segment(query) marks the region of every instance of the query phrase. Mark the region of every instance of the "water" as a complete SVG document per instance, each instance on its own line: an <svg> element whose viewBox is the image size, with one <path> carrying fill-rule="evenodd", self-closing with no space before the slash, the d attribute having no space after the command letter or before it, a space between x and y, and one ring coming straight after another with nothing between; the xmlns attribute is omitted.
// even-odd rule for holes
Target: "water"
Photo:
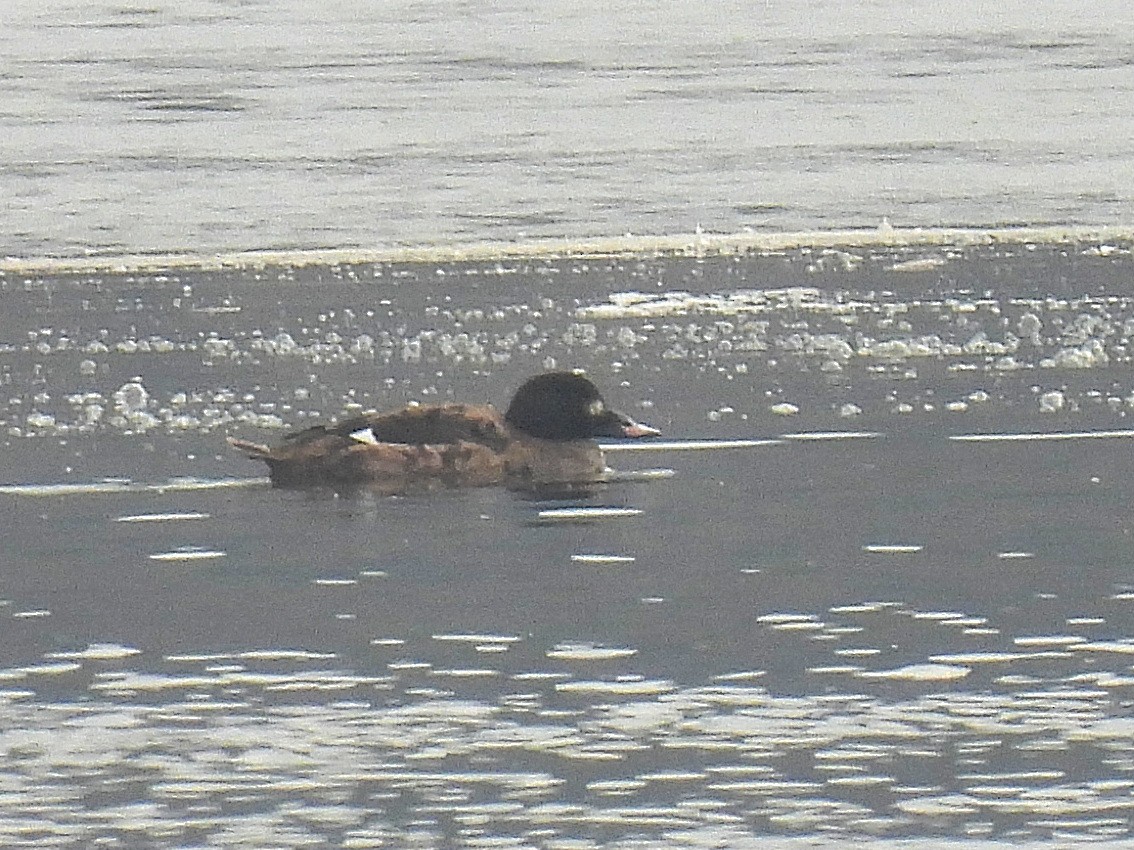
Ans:
<svg viewBox="0 0 1134 850"><path fill-rule="evenodd" d="M259 3L97 4L53 1L5 8L0 33L0 127L1 253L20 256L380 247L503 240L754 229L768 232L874 227L885 218L900 226L1099 225L1134 221L1130 102L1134 94L1134 14L1125 0L1093 0L1071 13L1063 2L954 3L927 9L895 1L718 3L712 12L681 2L464 3L421 2Z"/></svg>
<svg viewBox="0 0 1134 850"><path fill-rule="evenodd" d="M896 3L650 4L238 4L197 0L174 7L54 3L5 10L0 28L0 234L0 686L0 842L11 847L836 847L1132 845L1132 410L1131 14L1126 3L955 4L934 14ZM590 497L544 501L495 489L395 498L273 491L257 466L226 447L227 434L265 441L342 412L452 399L504 403L523 378L546 368L584 368L616 406L665 431L662 442L610 448L616 480Z"/></svg>
<svg viewBox="0 0 1134 850"><path fill-rule="evenodd" d="M1130 244L1080 242L955 247L860 247L720 255L276 265L209 270L190 265L141 272L9 270L1 277L5 542L0 583L0 741L6 846L445 846L838 846L855 836L890 845L1129 842L1134 577L1130 552L1134 390L1128 369L1134 324ZM229 433L266 440L337 411L455 398L503 402L524 376L548 367L584 367L616 405L663 429L668 440L609 453L622 477L590 498L542 501L496 489L396 498L276 491L223 438Z"/></svg>

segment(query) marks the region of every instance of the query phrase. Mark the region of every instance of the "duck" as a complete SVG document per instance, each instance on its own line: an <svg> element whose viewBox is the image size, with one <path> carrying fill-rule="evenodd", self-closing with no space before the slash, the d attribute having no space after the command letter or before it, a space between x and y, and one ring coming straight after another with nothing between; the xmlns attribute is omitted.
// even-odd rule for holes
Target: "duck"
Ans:
<svg viewBox="0 0 1134 850"><path fill-rule="evenodd" d="M457 403L417 404L388 412L363 414L288 434L276 447L230 437L227 442L250 458L267 463L272 485L287 488L364 488L395 494L424 490L506 485L514 489L597 484L607 479L609 471L596 438L637 439L657 436L661 431L609 408L594 383L578 372L554 371L533 376L518 388L503 416L491 405Z"/></svg>

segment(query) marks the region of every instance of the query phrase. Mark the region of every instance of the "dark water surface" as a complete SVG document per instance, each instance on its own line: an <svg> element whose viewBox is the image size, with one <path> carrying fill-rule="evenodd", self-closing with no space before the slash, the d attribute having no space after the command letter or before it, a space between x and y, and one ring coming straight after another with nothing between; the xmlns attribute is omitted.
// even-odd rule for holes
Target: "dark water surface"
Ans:
<svg viewBox="0 0 1134 850"><path fill-rule="evenodd" d="M842 846L853 836L895 845L1129 842L1134 783L1134 558L1131 535L1134 298L1129 244L1068 243L949 248L798 250L766 255L551 259L78 273L7 270L0 279L0 484L0 844L43 847L765 847ZM666 438L753 441L699 450L680 445L608 455L625 478L579 501L538 501L495 488L402 499L275 491L258 479L262 469L225 448L226 433L264 440L344 410L453 398L503 402L525 375L550 367L586 369L613 403L665 430Z"/></svg>

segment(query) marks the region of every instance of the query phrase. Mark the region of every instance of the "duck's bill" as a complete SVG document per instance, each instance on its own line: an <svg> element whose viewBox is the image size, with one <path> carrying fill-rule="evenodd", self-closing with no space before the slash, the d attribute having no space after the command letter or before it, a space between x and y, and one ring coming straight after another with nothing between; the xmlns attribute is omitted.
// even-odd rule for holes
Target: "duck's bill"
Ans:
<svg viewBox="0 0 1134 850"><path fill-rule="evenodd" d="M657 436L661 434L660 430L627 418L621 425L622 437L634 439Z"/></svg>

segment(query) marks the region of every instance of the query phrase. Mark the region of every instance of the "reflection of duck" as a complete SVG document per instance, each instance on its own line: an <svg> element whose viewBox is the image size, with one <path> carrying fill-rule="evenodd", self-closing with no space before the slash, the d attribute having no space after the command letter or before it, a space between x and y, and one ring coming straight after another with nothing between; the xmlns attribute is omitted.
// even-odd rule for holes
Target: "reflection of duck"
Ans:
<svg viewBox="0 0 1134 850"><path fill-rule="evenodd" d="M229 443L252 458L267 461L273 485L290 487L362 485L392 493L437 487L468 487L507 484L518 487L552 484L591 483L602 480L606 469L602 453L594 437L637 438L658 435L658 431L607 408L594 383L578 374L552 371L532 378L519 387L503 417L490 405L449 404L410 406L397 411L359 415L331 425L313 427L287 436L281 445L270 447L229 437Z"/></svg>

